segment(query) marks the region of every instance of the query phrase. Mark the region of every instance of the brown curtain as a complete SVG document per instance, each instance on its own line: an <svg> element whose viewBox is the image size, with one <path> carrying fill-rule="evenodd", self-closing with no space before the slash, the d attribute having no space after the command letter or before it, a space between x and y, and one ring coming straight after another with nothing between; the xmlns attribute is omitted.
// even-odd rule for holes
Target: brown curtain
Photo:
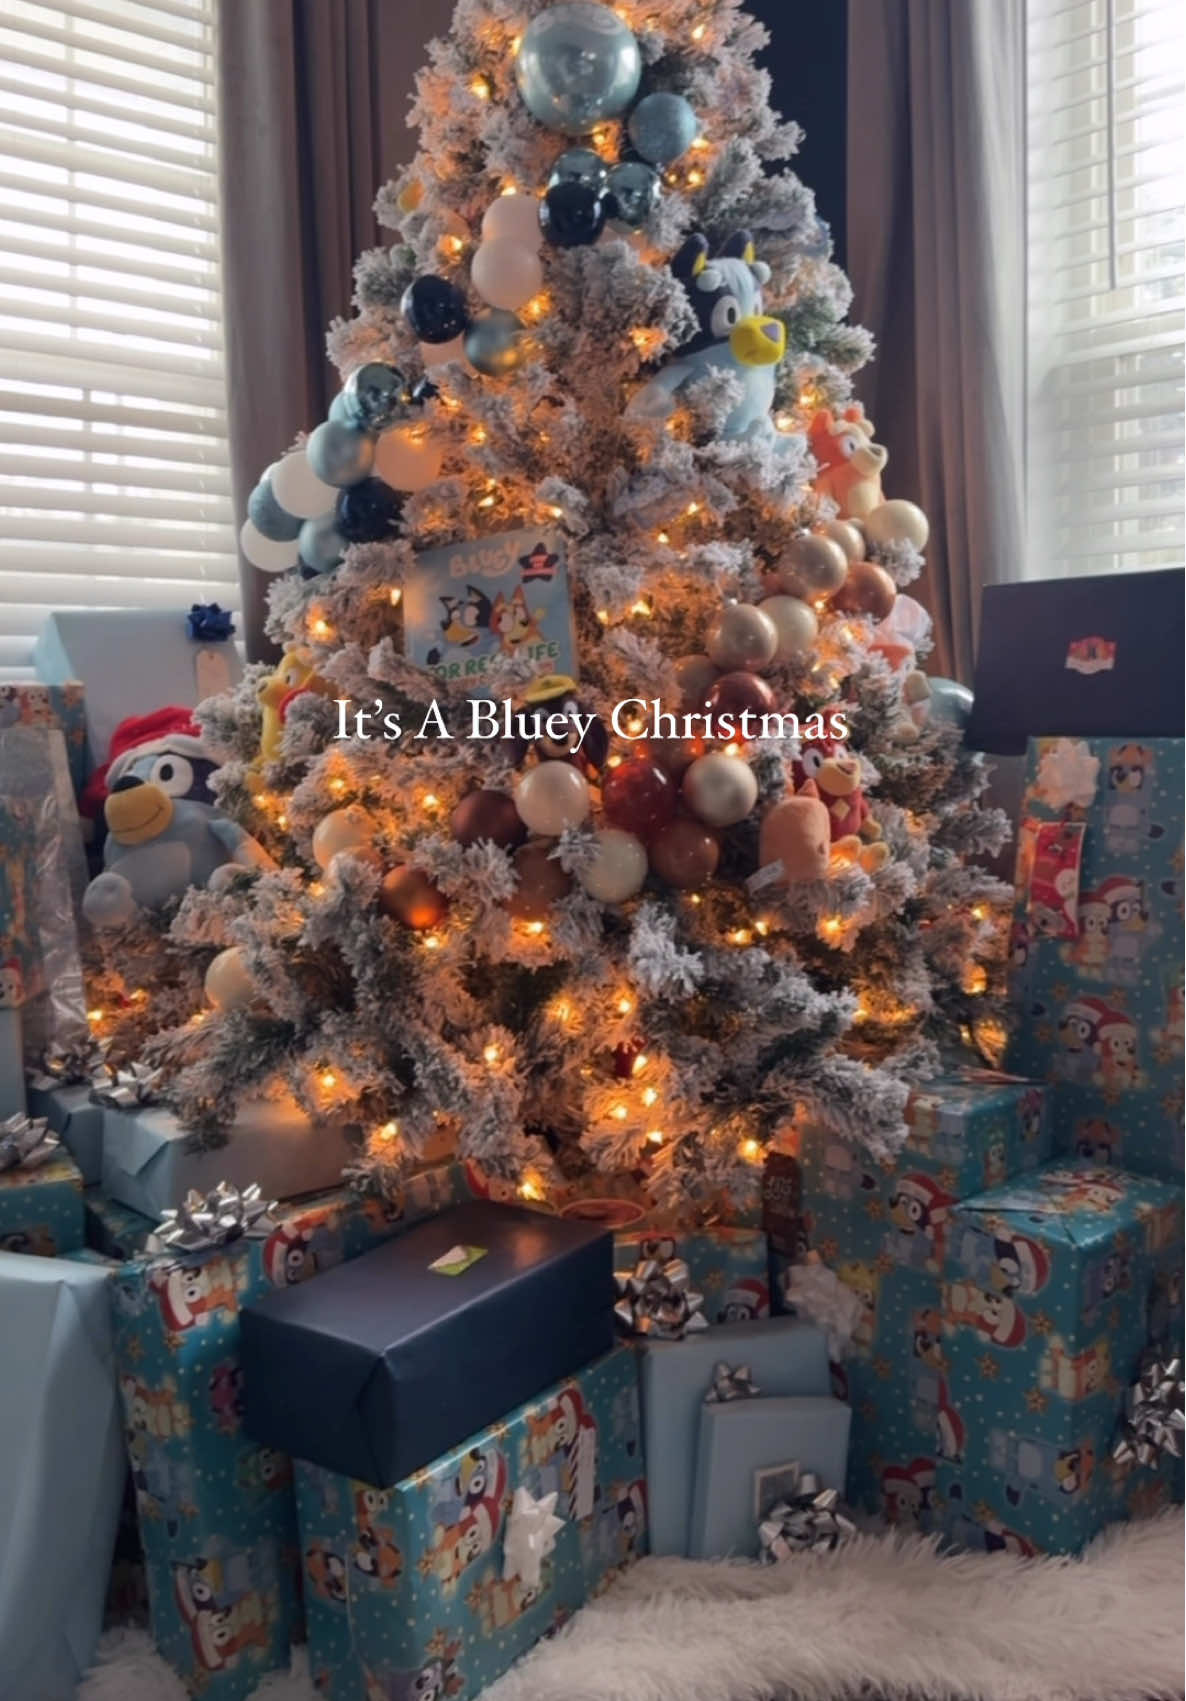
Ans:
<svg viewBox="0 0 1186 1701"><path fill-rule="evenodd" d="M376 190L414 153L415 135L406 125L407 104L427 40L449 28L452 0L219 0L218 59L225 329L233 484L238 514L262 470L287 447L295 433L322 420L337 384L324 352L324 333L331 318L350 311L353 262L358 253L382 240L371 209ZM245 639L252 658L269 654L262 632L267 577L242 561Z"/></svg>
<svg viewBox="0 0 1186 1701"><path fill-rule="evenodd" d="M919 500L931 522L927 575L919 591L936 621L935 671L971 683L981 588L1020 575L1023 543L1024 390L1024 0L849 0L848 267L855 291L853 315L877 336L878 359L861 377L862 400L890 454L886 493Z"/></svg>

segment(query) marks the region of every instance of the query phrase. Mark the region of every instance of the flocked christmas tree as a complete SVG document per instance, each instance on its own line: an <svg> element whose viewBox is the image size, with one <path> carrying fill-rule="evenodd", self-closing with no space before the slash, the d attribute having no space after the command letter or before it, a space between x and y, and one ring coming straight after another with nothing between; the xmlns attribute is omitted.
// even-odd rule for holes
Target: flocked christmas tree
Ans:
<svg viewBox="0 0 1186 1701"><path fill-rule="evenodd" d="M460 0L450 39L432 44L412 114L421 142L413 165L377 197L392 242L358 260L355 316L332 326L328 345L345 383L327 421L269 469L252 499L244 553L275 572L269 628L286 655L201 711L208 738L227 756L214 785L224 809L270 852L274 869L229 869L159 913L101 933L94 1001L115 1056L162 1064L169 1099L201 1137L219 1139L253 1096L291 1093L316 1118L357 1130L359 1183L389 1192L423 1155L453 1145L484 1179L546 1202L626 1193L693 1221L752 1205L765 1149L814 1121L881 1154L903 1139L907 1089L960 1037L990 1048L1000 1020L995 967L1004 890L967 860L1000 844L1003 819L978 805L984 771L960 745L957 688L922 681L928 619L902 589L918 577L927 524L909 502L883 500L880 451L850 389L871 340L844 320L851 296L809 192L788 169L799 132L771 111L761 28L730 0L626 0L622 5ZM503 726L503 708L560 719Z"/></svg>

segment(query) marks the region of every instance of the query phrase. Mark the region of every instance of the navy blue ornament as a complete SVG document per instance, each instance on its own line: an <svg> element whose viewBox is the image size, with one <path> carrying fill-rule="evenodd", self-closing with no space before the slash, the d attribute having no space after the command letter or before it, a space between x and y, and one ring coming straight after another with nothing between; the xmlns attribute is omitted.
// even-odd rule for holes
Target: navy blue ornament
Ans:
<svg viewBox="0 0 1186 1701"><path fill-rule="evenodd" d="M303 523L299 536L299 552L301 561L315 573L324 574L333 571L340 563L348 541L338 528L336 508L327 513L307 520Z"/></svg>
<svg viewBox="0 0 1186 1701"><path fill-rule="evenodd" d="M471 365L484 376L499 377L509 375L523 362L526 332L524 325L515 314L505 310L491 309L475 318L465 336L465 354Z"/></svg>
<svg viewBox="0 0 1186 1701"><path fill-rule="evenodd" d="M341 394L348 421L360 429L374 433L382 432L408 414L410 403L410 389L404 376L396 367L380 362L369 362L351 373Z"/></svg>
<svg viewBox="0 0 1186 1701"><path fill-rule="evenodd" d="M520 95L534 118L547 128L576 136L590 132L599 121L623 113L637 92L641 76L641 57L637 40L627 25L607 6L592 0L565 0L538 13L527 26L516 56L515 73Z"/></svg>
<svg viewBox="0 0 1186 1701"><path fill-rule="evenodd" d="M344 487L355 483L368 475L374 459L374 441L367 433L354 427L327 420L312 432L306 444L306 456L313 473L324 482L336 487Z"/></svg>
<svg viewBox="0 0 1186 1701"><path fill-rule="evenodd" d="M413 385L411 393L411 402L414 407L422 407L425 403L439 395L439 388L426 373Z"/></svg>
<svg viewBox="0 0 1186 1701"><path fill-rule="evenodd" d="M608 175L608 214L612 223L633 230L638 230L645 224L658 205L661 197L660 175L651 165L640 159L627 159L612 167Z"/></svg>
<svg viewBox="0 0 1186 1701"><path fill-rule="evenodd" d="M560 248L594 244L605 226L607 215L607 198L582 184L567 182L550 187L540 205L540 221L543 232L548 241Z"/></svg>
<svg viewBox="0 0 1186 1701"><path fill-rule="evenodd" d="M659 166L668 165L678 158L691 146L700 129L694 109L684 97L670 92L658 91L644 97L633 110L628 121L629 136L634 146L646 161Z"/></svg>
<svg viewBox="0 0 1186 1701"><path fill-rule="evenodd" d="M609 173L605 163L595 151L585 148L574 148L566 151L557 158L547 181L547 188L569 182L581 184L599 194L605 190Z"/></svg>
<svg viewBox="0 0 1186 1701"><path fill-rule="evenodd" d="M370 477L341 492L336 507L337 529L348 544L381 541L391 536L398 526L403 507L402 497L380 478Z"/></svg>
<svg viewBox="0 0 1186 1701"><path fill-rule="evenodd" d="M405 291L401 303L401 309L414 334L423 342L433 344L449 342L463 334L469 324L469 316L464 297L459 289L447 280L429 273L413 281Z"/></svg>
<svg viewBox="0 0 1186 1701"><path fill-rule="evenodd" d="M298 537L303 522L300 518L290 514L280 506L275 496L267 473L249 495L247 506L248 517L262 536L274 542L290 542Z"/></svg>

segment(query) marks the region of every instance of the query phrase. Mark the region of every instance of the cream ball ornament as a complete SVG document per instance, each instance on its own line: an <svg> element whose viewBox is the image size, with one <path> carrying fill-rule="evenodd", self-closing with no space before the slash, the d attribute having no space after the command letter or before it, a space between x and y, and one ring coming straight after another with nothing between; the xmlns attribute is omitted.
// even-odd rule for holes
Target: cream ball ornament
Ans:
<svg viewBox="0 0 1186 1701"><path fill-rule="evenodd" d="M853 521L834 518L822 523L821 534L838 545L844 553L849 563L864 559L866 552L865 544L862 532Z"/></svg>
<svg viewBox="0 0 1186 1701"><path fill-rule="evenodd" d="M255 985L247 969L245 953L241 946L234 945L218 953L209 964L204 979L204 989L207 1000L214 1009L223 1012L244 1008L251 1004L256 996Z"/></svg>
<svg viewBox="0 0 1186 1701"><path fill-rule="evenodd" d="M771 618L756 605L745 603L728 603L711 622L705 637L705 649L712 662L725 672L741 670L759 672L773 661L778 645L778 632Z"/></svg>
<svg viewBox="0 0 1186 1701"><path fill-rule="evenodd" d="M541 289L543 281L542 265L536 247L524 245L509 238L485 239L475 253L471 265L471 280L475 289L490 306L512 312L522 307Z"/></svg>
<svg viewBox="0 0 1186 1701"><path fill-rule="evenodd" d="M543 239L538 217L538 204L535 197L526 194L512 193L500 195L490 205L483 216L481 230L483 241L508 240L521 247L538 251Z"/></svg>
<svg viewBox="0 0 1186 1701"><path fill-rule="evenodd" d="M791 540L780 556L775 568L781 589L786 593L809 600L829 595L843 584L849 563L845 549L836 541L822 534L806 533Z"/></svg>
<svg viewBox="0 0 1186 1701"><path fill-rule="evenodd" d="M807 602L790 595L777 595L765 599L758 606L774 622L778 635L778 646L774 659L777 664L804 660L811 654L818 635L818 620L814 610Z"/></svg>
<svg viewBox="0 0 1186 1701"><path fill-rule="evenodd" d="M578 826L590 813L590 796L588 784L577 768L566 762L545 762L526 772L515 788L514 801L521 819L531 832L548 837L556 837L568 827Z"/></svg>
<svg viewBox="0 0 1186 1701"><path fill-rule="evenodd" d="M382 435L377 441L372 472L395 490L409 492L419 491L434 483L439 476L443 458L440 446L423 426L397 428Z"/></svg>
<svg viewBox="0 0 1186 1701"><path fill-rule="evenodd" d="M594 858L579 874L580 883L588 894L603 903L621 903L636 895L641 889L648 872L647 852L641 840L632 833L613 827L600 829L595 835L596 851Z"/></svg>
<svg viewBox="0 0 1186 1701"><path fill-rule="evenodd" d="M695 816L709 826L722 828L738 824L751 813L759 798L757 781L749 765L740 758L718 750L700 757L690 765L683 778L682 791L685 803Z"/></svg>
<svg viewBox="0 0 1186 1701"><path fill-rule="evenodd" d="M864 529L869 546L886 547L907 542L920 552L925 549L929 536L929 523L925 514L915 503L902 499L892 499L875 508L864 519Z"/></svg>
<svg viewBox="0 0 1186 1701"><path fill-rule="evenodd" d="M312 834L312 850L315 861L323 871L328 869L334 857L341 853L354 853L371 848L375 829L375 821L361 805L353 804L344 808L331 811L319 821Z"/></svg>
<svg viewBox="0 0 1186 1701"><path fill-rule="evenodd" d="M335 487L321 480L313 470L303 447L288 452L274 465L269 474L275 500L288 515L303 519L316 518L330 511L335 505L338 493Z"/></svg>

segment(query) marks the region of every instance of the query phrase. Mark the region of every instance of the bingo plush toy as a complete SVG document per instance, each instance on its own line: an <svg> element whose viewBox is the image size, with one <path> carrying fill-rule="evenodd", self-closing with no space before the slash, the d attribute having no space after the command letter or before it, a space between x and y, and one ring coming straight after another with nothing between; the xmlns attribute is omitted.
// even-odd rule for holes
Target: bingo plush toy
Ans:
<svg viewBox="0 0 1186 1701"><path fill-rule="evenodd" d="M889 860L889 848L881 840L881 827L872 816L861 787L859 760L836 740L813 740L804 742L799 760L795 764L795 783L802 789L809 781L813 782L830 820L832 853L857 862L868 872L875 872Z"/></svg>
<svg viewBox="0 0 1186 1701"><path fill-rule="evenodd" d="M689 237L671 261L671 270L684 286L699 323L699 330L632 399L627 413L638 418L666 418L673 410L677 394L685 385L714 371L725 371L740 379L743 395L723 425L724 436L741 437L757 433L775 435L769 412L775 395L775 372L786 351L786 330L781 320L763 313L761 287L771 277L768 265L756 259L751 233L742 229L729 238L718 256L710 261L708 240L699 232Z"/></svg>

